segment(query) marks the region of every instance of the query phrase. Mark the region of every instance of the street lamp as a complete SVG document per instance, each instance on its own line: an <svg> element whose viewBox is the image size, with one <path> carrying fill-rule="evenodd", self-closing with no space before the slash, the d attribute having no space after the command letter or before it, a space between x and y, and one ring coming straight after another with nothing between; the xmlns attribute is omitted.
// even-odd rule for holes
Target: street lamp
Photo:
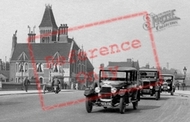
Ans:
<svg viewBox="0 0 190 122"><path fill-rule="evenodd" d="M175 80L174 78L175 82L175 85L178 89L179 91L179 81L177 79L177 71L175 70L174 74Z"/></svg>
<svg viewBox="0 0 190 122"><path fill-rule="evenodd" d="M184 75L183 85L183 89L184 91L185 81L187 69L185 66L183 69Z"/></svg>
<svg viewBox="0 0 190 122"><path fill-rule="evenodd" d="M174 73L176 79L177 76L177 72L176 69Z"/></svg>

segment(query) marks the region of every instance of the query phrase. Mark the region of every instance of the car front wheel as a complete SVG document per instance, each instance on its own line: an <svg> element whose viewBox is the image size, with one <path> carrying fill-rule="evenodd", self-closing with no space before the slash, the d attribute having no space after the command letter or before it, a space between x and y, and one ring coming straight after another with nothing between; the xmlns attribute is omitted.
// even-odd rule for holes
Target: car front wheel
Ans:
<svg viewBox="0 0 190 122"><path fill-rule="evenodd" d="M119 110L121 114L125 113L125 109L126 105L125 107L125 102L123 97L120 98L120 103Z"/></svg>
<svg viewBox="0 0 190 122"><path fill-rule="evenodd" d="M86 111L89 113L91 113L93 106L91 99L88 97L86 97L86 102L85 103L86 107Z"/></svg>
<svg viewBox="0 0 190 122"><path fill-rule="evenodd" d="M160 98L160 92L159 91L155 92L156 101L157 100Z"/></svg>
<svg viewBox="0 0 190 122"><path fill-rule="evenodd" d="M174 91L172 89L171 93L172 97L174 95Z"/></svg>

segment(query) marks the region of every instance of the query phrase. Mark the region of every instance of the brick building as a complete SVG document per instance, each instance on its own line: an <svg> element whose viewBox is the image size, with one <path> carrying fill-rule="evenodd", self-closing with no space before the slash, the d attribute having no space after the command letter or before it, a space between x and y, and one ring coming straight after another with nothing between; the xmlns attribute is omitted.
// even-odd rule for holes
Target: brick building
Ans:
<svg viewBox="0 0 190 122"><path fill-rule="evenodd" d="M125 67L133 67L137 69L138 71L140 67L139 64L139 62L137 61L132 61L132 59L127 59L127 61L111 62L112 61L108 62L108 66L112 66Z"/></svg>
<svg viewBox="0 0 190 122"><path fill-rule="evenodd" d="M57 75L64 76L64 83L65 81L70 89L72 84L80 81L79 86L84 85L87 81L87 77L93 77L92 73L85 76L79 74L86 74L89 72L93 72L94 68L85 53L83 49L79 47L74 39L68 37L68 28L67 24L61 24L58 28L53 15L52 7L48 5L45 7L45 11L41 22L39 26L40 32L40 43L35 42L37 37L35 33L34 28L32 32L29 26L28 43L17 43L17 38L16 31L13 35L12 42L12 49L10 61L10 81L18 83L22 82L23 78L27 76L32 79L39 79L40 83L44 83L50 80L53 75ZM78 76L79 78L83 77L83 80L79 80Z"/></svg>

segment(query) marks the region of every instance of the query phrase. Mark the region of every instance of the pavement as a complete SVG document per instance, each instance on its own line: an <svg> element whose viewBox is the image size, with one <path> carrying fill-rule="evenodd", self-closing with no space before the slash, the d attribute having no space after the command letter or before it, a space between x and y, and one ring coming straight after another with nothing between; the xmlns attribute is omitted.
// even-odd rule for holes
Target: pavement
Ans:
<svg viewBox="0 0 190 122"><path fill-rule="evenodd" d="M23 90L2 90L1 88L0 92L0 96L11 95L26 94L39 94L40 92L43 93L43 91L41 90L37 91L39 90L28 90L28 92L27 92ZM181 90L176 90L174 94L185 95L190 95L190 90L183 90L185 91ZM71 92L76 91L78 90L66 89L62 89L61 92Z"/></svg>
<svg viewBox="0 0 190 122"><path fill-rule="evenodd" d="M39 94L41 92L43 95L43 91L41 90L28 90L28 92L27 92L24 90L0 90L0 96L10 95L14 95L27 94ZM59 92L72 92L77 90L66 89L63 89ZM47 94L47 91L46 92Z"/></svg>
<svg viewBox="0 0 190 122"><path fill-rule="evenodd" d="M190 90L183 90L185 91L181 90L175 90L175 93L173 94L186 95L190 96Z"/></svg>

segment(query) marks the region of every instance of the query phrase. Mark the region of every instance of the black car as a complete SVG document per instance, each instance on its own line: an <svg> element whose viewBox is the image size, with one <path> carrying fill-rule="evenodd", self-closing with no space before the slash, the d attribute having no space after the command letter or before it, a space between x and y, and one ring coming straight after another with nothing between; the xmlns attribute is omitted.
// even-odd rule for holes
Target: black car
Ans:
<svg viewBox="0 0 190 122"><path fill-rule="evenodd" d="M175 80L174 75L170 74L161 74L160 76L162 81L161 88L162 93L163 92L167 92L171 94L172 95L174 95L175 89L174 78Z"/></svg>
<svg viewBox="0 0 190 122"><path fill-rule="evenodd" d="M140 91L141 91L140 94L141 92L141 96L147 95L154 96L156 100L160 99L161 88L159 76L159 71L156 69L140 69L139 71L140 75L140 79L141 85L142 87Z"/></svg>
<svg viewBox="0 0 190 122"><path fill-rule="evenodd" d="M125 107L129 105L131 102L133 105L133 109L137 109L138 105L138 101L140 101L140 91L138 85L137 69L130 67L104 67L106 68L100 70L99 73L99 80L96 82L90 87L85 89L84 95L86 96L86 109L89 114L92 110L94 105L95 106L104 107L105 109L109 107L118 107L119 105L119 109L120 113L124 113L125 111Z"/></svg>

